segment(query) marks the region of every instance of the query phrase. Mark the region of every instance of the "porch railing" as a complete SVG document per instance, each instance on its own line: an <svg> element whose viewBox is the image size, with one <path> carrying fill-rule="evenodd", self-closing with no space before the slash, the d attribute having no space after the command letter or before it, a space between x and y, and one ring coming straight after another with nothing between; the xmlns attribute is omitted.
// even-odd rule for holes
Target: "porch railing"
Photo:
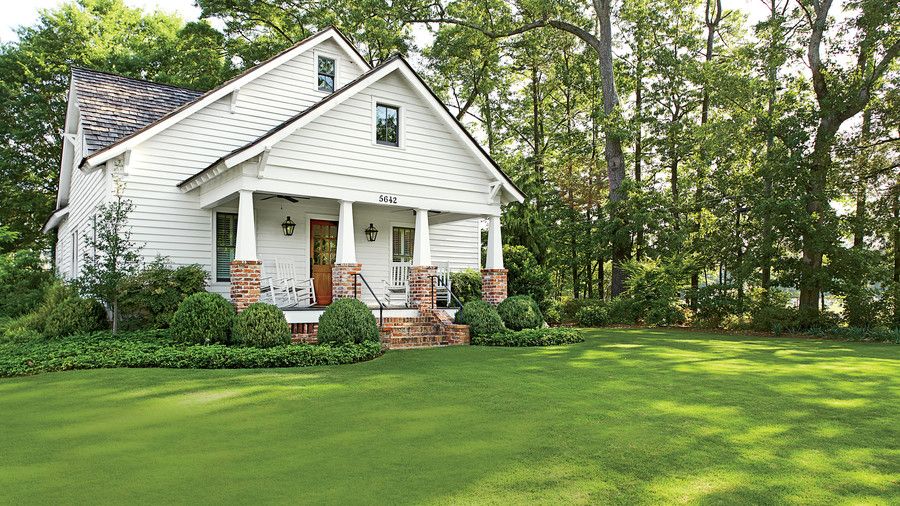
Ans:
<svg viewBox="0 0 900 506"><path fill-rule="evenodd" d="M451 307L449 303L451 300L456 303L459 308L462 308L463 304L452 291L445 281L443 277L438 275L430 275L431 281L431 293L432 307L433 309L437 308L436 283L441 285L446 288L450 299L448 302L448 307Z"/></svg>
<svg viewBox="0 0 900 506"><path fill-rule="evenodd" d="M366 288L368 289L379 306L379 328L383 329L383 315L384 305L377 296L365 278L361 273L354 273L354 279L353 292L354 298L357 298L357 288L358 284L357 279L361 279Z"/></svg>

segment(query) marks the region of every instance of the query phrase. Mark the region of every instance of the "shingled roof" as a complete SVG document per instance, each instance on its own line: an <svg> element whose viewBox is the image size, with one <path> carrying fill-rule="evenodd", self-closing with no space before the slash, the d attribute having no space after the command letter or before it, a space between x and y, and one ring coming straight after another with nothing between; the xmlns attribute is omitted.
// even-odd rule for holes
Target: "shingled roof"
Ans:
<svg viewBox="0 0 900 506"><path fill-rule="evenodd" d="M173 110L200 97L203 92L136 79L78 67L72 67L72 78L88 151L93 152L105 147L157 120Z"/></svg>

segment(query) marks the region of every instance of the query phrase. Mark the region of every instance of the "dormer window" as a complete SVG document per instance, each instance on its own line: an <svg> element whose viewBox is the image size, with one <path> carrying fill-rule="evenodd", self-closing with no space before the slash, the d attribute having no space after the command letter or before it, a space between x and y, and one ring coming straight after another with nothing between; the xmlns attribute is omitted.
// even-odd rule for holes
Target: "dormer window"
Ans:
<svg viewBox="0 0 900 506"><path fill-rule="evenodd" d="M317 56L317 80L318 90L330 93L334 91L335 87L336 64L334 59L322 56Z"/></svg>

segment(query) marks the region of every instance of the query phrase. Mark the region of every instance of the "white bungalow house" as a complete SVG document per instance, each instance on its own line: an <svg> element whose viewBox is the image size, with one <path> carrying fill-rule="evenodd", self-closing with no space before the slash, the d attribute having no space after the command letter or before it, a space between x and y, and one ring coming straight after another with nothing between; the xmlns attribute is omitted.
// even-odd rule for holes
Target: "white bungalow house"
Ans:
<svg viewBox="0 0 900 506"><path fill-rule="evenodd" d="M174 265L199 264L209 271L210 289L230 298L240 310L260 298L280 305L297 334L312 334L323 307L336 298L358 296L396 325L434 317L447 324L446 313L431 314L437 298L449 298L446 272L480 267L481 222L488 221L488 254L482 273L485 299L495 304L506 297L499 219L503 204L524 199L522 194L401 56L371 67L340 32L331 27L300 42L263 63L205 93L79 68L72 68L56 211L46 222L45 231L57 230L56 265L61 277L76 277L85 258L84 238L93 231L92 223L97 207L119 192L136 206L129 220L135 242L142 244L144 257L166 256Z"/></svg>

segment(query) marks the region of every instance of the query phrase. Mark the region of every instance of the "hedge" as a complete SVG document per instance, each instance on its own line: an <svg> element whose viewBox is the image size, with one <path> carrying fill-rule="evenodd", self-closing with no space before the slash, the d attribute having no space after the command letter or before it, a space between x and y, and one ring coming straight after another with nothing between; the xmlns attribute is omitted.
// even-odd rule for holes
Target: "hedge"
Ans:
<svg viewBox="0 0 900 506"><path fill-rule="evenodd" d="M360 300L353 298L337 299L325 309L318 322L317 338L320 343L361 343L367 341L379 341L378 323L370 309Z"/></svg>
<svg viewBox="0 0 900 506"><path fill-rule="evenodd" d="M531 296L525 295L517 295L506 298L497 307L497 311L506 327L511 330L518 330L538 328L543 326L544 322L543 316L538 305Z"/></svg>
<svg viewBox="0 0 900 506"><path fill-rule="evenodd" d="M500 332L490 336L473 336L471 344L475 345L492 346L519 347L546 346L568 344L583 342L584 338L578 331L568 328L540 328L515 331Z"/></svg>
<svg viewBox="0 0 900 506"><path fill-rule="evenodd" d="M282 311L276 306L262 302L257 302L250 305L235 317L232 329L232 338L234 342L247 346L251 346L259 348L267 348L290 344L291 338L291 331Z"/></svg>
<svg viewBox="0 0 900 506"><path fill-rule="evenodd" d="M382 354L381 343L346 344L340 346L303 344L279 346L265 349L219 345L189 345L173 341L166 330L157 331L123 332L113 335L108 332L97 332L69 337L64 340L36 340L25 342L0 344L0 378L66 370L127 367L138 368L218 369L291 367L346 364L374 359Z"/></svg>

